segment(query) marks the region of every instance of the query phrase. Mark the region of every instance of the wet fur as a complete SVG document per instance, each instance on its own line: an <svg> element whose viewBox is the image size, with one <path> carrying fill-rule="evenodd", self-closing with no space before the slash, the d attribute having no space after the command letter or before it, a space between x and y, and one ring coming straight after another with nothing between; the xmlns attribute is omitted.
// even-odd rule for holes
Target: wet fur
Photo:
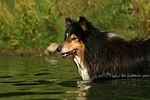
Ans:
<svg viewBox="0 0 150 100"><path fill-rule="evenodd" d="M94 79L106 77L115 78L126 77L124 78L131 77L145 77L145 75L150 75L150 39L142 38L144 39L137 39L139 38L132 39L128 41L123 39L112 33L100 31L100 30L96 28L89 22L83 17L80 17L79 21L75 21L70 18L66 18L66 34L68 34L67 38L69 38L73 33L78 39L77 43L78 43L79 50L76 49L76 53L74 54L73 55L74 60L77 65L77 67L81 76L83 80L92 80ZM65 41L58 47L57 51L59 51L59 53L67 41L65 38ZM82 49L79 45L79 44L81 44Z"/></svg>

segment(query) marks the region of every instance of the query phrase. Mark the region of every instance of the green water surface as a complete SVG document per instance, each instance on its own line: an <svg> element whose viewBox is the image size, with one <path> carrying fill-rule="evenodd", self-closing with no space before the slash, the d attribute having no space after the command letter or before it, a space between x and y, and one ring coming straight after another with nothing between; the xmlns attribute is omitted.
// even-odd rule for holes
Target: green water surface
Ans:
<svg viewBox="0 0 150 100"><path fill-rule="evenodd" d="M0 59L0 100L150 100L150 78L142 79L127 79L105 80L101 80L97 82L91 82L81 81L81 79L73 62L71 58L64 59L57 57L7 57L1 56Z"/></svg>

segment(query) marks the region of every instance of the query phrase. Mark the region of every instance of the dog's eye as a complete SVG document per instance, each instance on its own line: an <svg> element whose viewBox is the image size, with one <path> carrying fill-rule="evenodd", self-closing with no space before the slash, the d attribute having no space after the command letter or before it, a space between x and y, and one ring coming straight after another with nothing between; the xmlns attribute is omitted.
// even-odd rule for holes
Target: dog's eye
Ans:
<svg viewBox="0 0 150 100"><path fill-rule="evenodd" d="M73 41L77 39L78 38L74 37L70 40L74 40Z"/></svg>

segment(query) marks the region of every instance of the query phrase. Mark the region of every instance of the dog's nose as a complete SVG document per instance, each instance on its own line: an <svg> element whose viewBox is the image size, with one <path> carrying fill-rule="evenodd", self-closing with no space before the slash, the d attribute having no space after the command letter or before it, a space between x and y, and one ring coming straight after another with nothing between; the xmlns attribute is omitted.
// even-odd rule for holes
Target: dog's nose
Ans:
<svg viewBox="0 0 150 100"><path fill-rule="evenodd" d="M58 52L60 52L62 48L62 46L57 46L59 47L55 50Z"/></svg>

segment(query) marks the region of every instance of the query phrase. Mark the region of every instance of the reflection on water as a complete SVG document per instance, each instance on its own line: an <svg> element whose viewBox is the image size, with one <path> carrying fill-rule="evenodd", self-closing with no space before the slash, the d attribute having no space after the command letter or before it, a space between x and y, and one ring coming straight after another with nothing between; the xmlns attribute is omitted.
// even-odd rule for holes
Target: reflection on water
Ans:
<svg viewBox="0 0 150 100"><path fill-rule="evenodd" d="M87 97L89 93L89 89L91 88L90 82L88 81L77 81L77 85L78 89L77 90L67 91L66 92L66 93L71 94L77 94L76 99L79 100L87 100Z"/></svg>
<svg viewBox="0 0 150 100"><path fill-rule="evenodd" d="M150 96L150 78L140 79L127 79L105 80L101 80L96 82L92 82L82 81L78 74L77 70L74 64L71 59L61 59L57 57L44 58L14 57L0 57L0 100L149 100Z"/></svg>
<svg viewBox="0 0 150 100"><path fill-rule="evenodd" d="M78 100L149 100L150 98L150 79L146 78L148 79L144 78L146 79L122 79L110 80L106 80L96 81L96 83L92 82L90 82L78 81L77 84L78 89L76 89L69 91L65 92L68 94L76 94L75 99Z"/></svg>

